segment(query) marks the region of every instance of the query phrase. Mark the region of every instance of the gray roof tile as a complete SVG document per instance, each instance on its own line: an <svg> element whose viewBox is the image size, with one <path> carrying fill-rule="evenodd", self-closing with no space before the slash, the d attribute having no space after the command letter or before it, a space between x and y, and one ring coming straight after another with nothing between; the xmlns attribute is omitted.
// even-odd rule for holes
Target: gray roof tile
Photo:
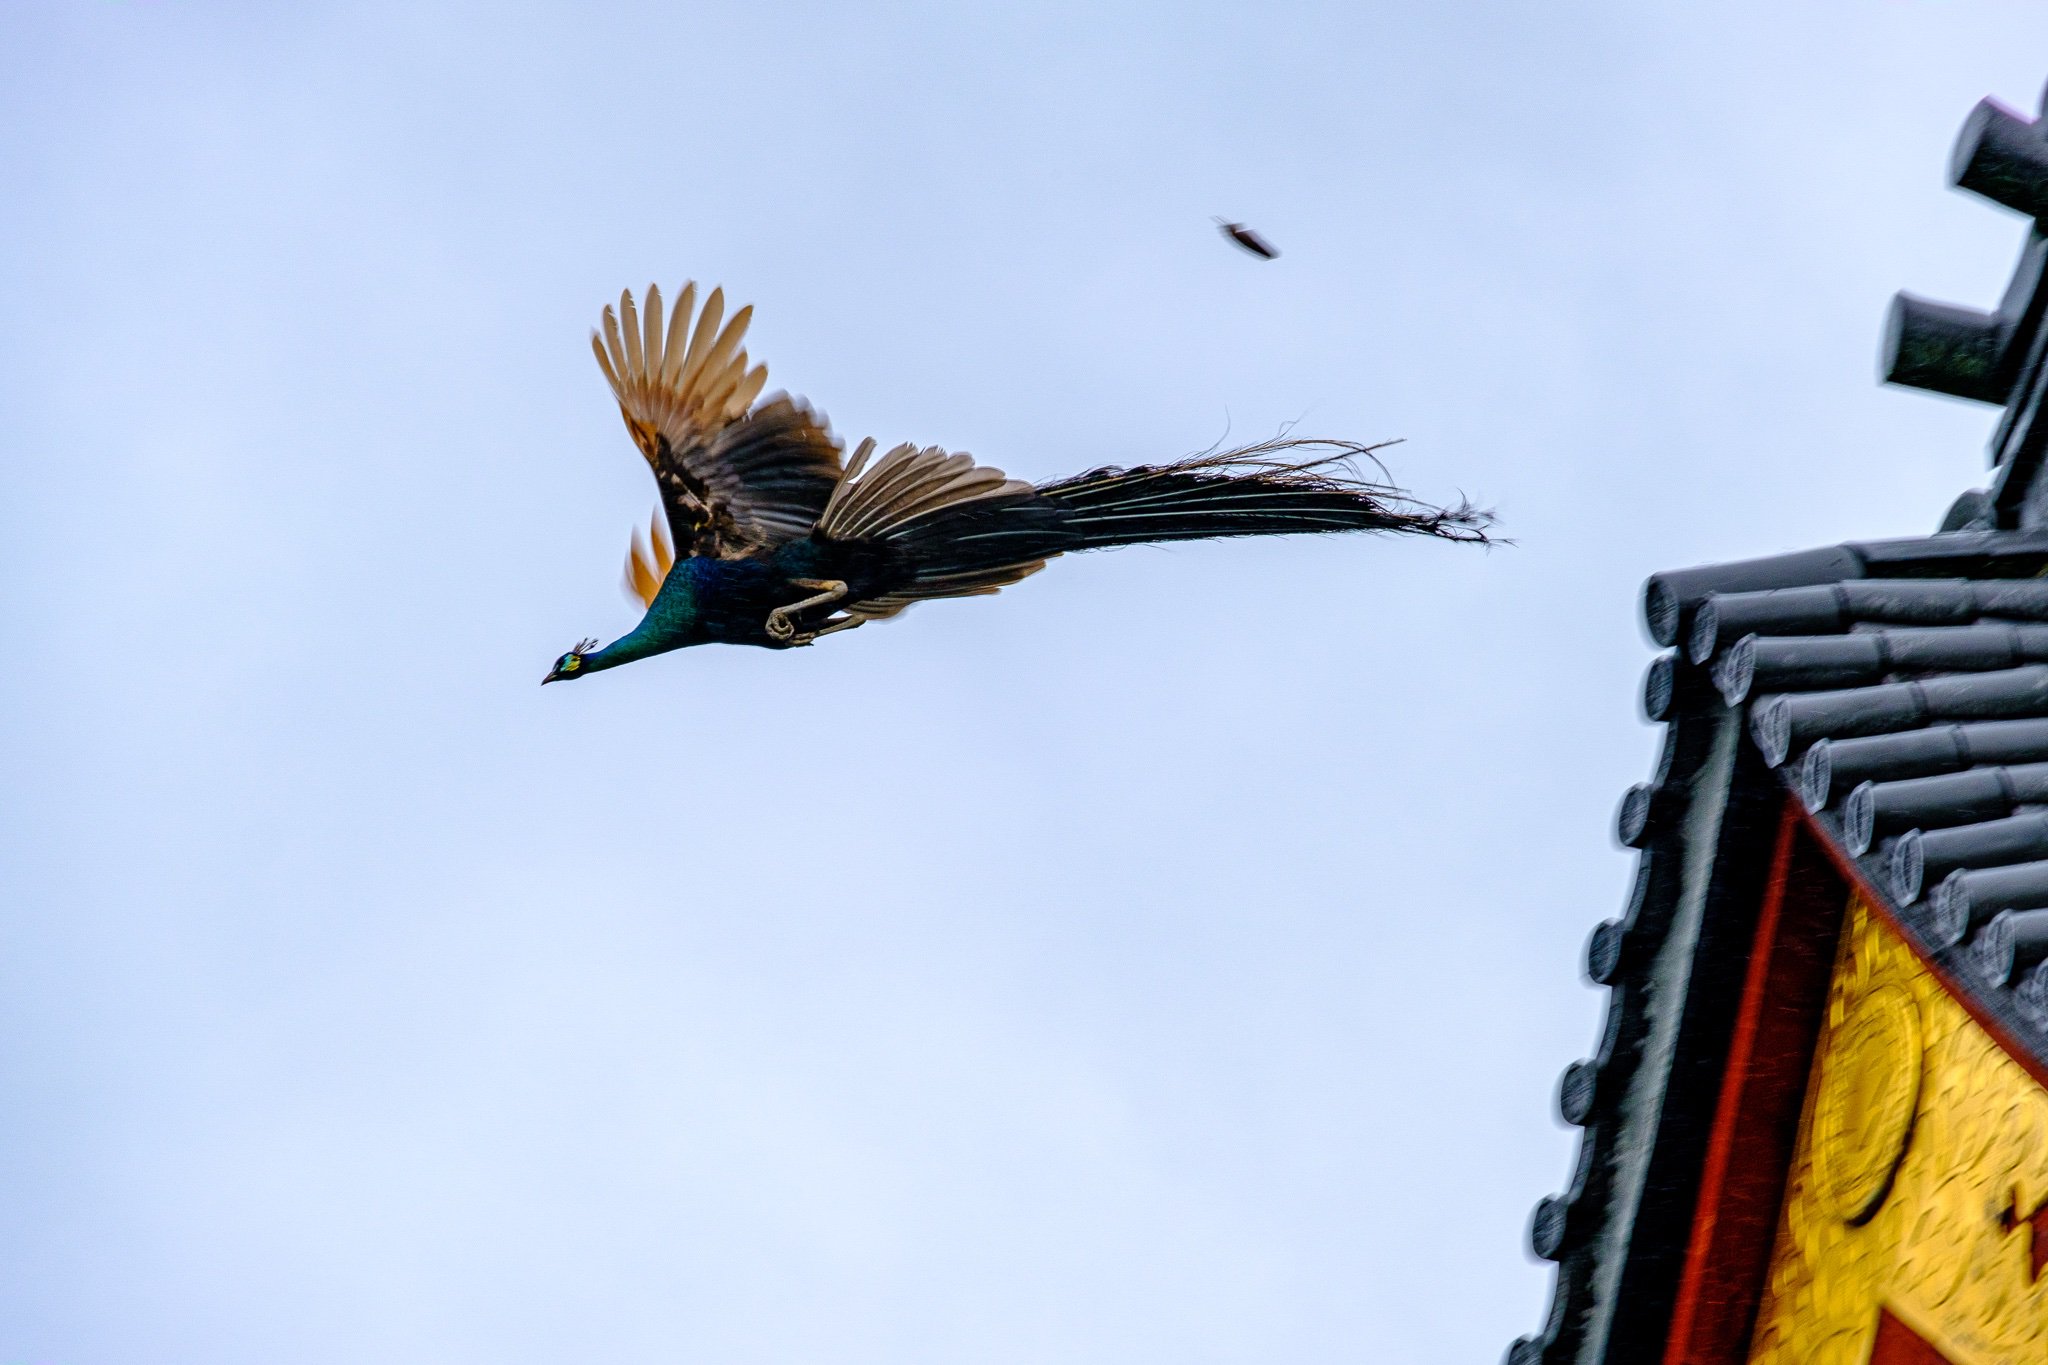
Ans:
<svg viewBox="0 0 2048 1365"><path fill-rule="evenodd" d="M1643 1150L1666 1134L1643 1114L1678 1093L1650 1072L1688 1064L1656 1015L1728 987L1725 971L1701 987L1706 950L1677 943L1673 934L1711 935L1718 864L1739 836L1755 861L1758 793L1777 785L1799 795L1821 830L1924 947L2022 1045L2048 1060L2048 579L2048 533L1968 530L1909 540L1870 542L1656 575L1645 585L1644 613L1652 639L1672 650L1654 659L1644 683L1644 714L1669 728L1656 780L1629 789L1617 815L1617 836L1641 857L1627 912L1594 928L1586 949L1586 975L1611 989L1598 1056L1573 1063L1559 1082L1558 1111L1583 1133L1568 1191L1542 1200L1531 1219L1530 1247L1559 1268L1546 1327L1509 1348L1508 1361L1547 1365L1628 1360L1629 1268L1614 1264L1645 1256L1631 1226L1657 1192L1657 1157ZM1707 758L1730 727L1742 735L1732 759ZM1706 919L1686 921L1688 898L1704 898Z"/></svg>

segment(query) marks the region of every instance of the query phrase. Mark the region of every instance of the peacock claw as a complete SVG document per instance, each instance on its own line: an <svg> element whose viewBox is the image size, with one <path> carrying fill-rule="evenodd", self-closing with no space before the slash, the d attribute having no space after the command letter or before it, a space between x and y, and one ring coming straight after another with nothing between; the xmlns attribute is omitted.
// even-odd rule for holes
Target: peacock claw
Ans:
<svg viewBox="0 0 2048 1365"><path fill-rule="evenodd" d="M777 643L792 646L810 643L820 632L810 632L799 638L791 616L795 613L836 603L847 594L847 584L839 580L791 579L791 583L796 587L816 590L816 594L801 601L771 610L765 624L766 633Z"/></svg>

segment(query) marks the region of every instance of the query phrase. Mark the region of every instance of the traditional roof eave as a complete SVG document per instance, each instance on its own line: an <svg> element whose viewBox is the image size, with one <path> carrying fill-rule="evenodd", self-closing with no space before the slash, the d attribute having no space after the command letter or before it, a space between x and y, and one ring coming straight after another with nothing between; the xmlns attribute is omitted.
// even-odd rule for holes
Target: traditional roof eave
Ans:
<svg viewBox="0 0 2048 1365"><path fill-rule="evenodd" d="M1884 380L2005 408L1991 443L1992 485L1957 499L1936 536L1860 543L1653 576L1644 590L1645 626L1668 653L1653 663L1643 691L1646 713L1669 726L1656 778L1624 797L1618 834L1643 854L1627 913L1594 929L1587 972L1611 991L1597 1055L1568 1068L1560 1088L1560 1113L1584 1130L1569 1190L1537 1206L1531 1247L1559 1266L1552 1310L1543 1331L1510 1347L1509 1365L1633 1365L1662 1358L1705 1138L1756 915L1764 829L1790 789L1842 875L1865 889L2003 1044L2038 1069L2048 1057L2048 959L2012 990L2016 966L2048 955L2048 604L2048 592L2009 588L2048 569L2048 121L2031 120L1987 99L1967 119L1949 166L1952 184L2031 219L2011 283L1990 314L1898 295L1887 324L1880 371Z"/></svg>
<svg viewBox="0 0 2048 1365"><path fill-rule="evenodd" d="M1951 752L1975 734L1980 757L2026 756L2025 743L2048 743L2048 666L2023 659L2048 645L2048 535L1968 532L1853 545L1654 576L1645 587L1645 623L1654 639L1689 646L1656 659L1644 684L1645 713L1668 726L1655 778L1624 796L1617 835L1642 853L1627 913L1596 928L1588 946L1588 974L1611 991L1597 1055L1569 1067L1560 1086L1560 1113L1585 1129L1568 1190L1537 1206L1531 1248L1559 1265L1553 1307L1543 1331L1510 1348L1511 1365L1614 1365L1659 1357L1683 1260L1704 1149L1774 839L1789 794L1809 797L1803 816L1843 871L1899 922L1980 1017L2023 1058L2048 1059L2048 979L2038 1008L2006 971L1995 984L1984 976L1981 924L1964 937L1934 934L1925 906L1892 892L1888 867L1899 844L1921 848L1923 869L1973 871L1969 858L2026 858L2025 836L2048 838L2048 818L2013 831L2008 806L1958 807L1944 785L1914 787L1930 766L1990 789L2004 778ZM1995 735L1980 728L1942 746L1946 713L1997 715ZM1917 840L1898 820L1932 822ZM2037 857L2048 888L2048 850Z"/></svg>

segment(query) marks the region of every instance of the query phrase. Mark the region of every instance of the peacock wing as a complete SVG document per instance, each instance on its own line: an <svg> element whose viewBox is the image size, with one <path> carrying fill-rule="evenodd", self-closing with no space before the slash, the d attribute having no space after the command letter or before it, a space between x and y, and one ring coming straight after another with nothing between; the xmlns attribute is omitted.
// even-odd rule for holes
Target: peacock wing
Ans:
<svg viewBox="0 0 2048 1365"><path fill-rule="evenodd" d="M674 544L663 515L658 511L651 519L645 544L637 527L633 532L623 575L622 586L627 595L640 603L643 609L650 608L675 560Z"/></svg>
<svg viewBox="0 0 2048 1365"><path fill-rule="evenodd" d="M839 610L858 621L887 619L919 601L992 594L1040 570L1061 542L1046 527L1047 513L1032 487L964 454L900 444L868 469L876 443L868 439L856 450L817 525L816 536L823 541L884 543L899 551L911 570L907 579L886 592L844 603Z"/></svg>
<svg viewBox="0 0 2048 1365"><path fill-rule="evenodd" d="M841 476L840 448L822 423L801 401L780 393L755 406L766 379L765 365L751 365L741 344L753 310L746 306L726 320L722 290L714 289L698 310L695 284L687 284L666 318L659 288L649 286L642 311L629 291L622 293L617 311L607 305L591 343L631 434L655 475L669 529L682 555L736 558L758 555L810 532Z"/></svg>

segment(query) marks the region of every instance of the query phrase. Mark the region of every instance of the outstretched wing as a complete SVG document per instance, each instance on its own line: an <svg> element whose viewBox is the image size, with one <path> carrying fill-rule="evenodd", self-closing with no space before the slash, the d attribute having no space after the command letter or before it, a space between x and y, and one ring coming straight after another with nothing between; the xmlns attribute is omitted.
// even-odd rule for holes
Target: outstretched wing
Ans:
<svg viewBox="0 0 2048 1365"><path fill-rule="evenodd" d="M901 552L911 569L910 579L886 594L846 602L840 609L858 621L887 619L919 601L991 594L1042 569L1049 556L1059 553L1059 540L1033 487L963 454L899 444L870 469L866 467L877 443L868 439L856 450L818 525L816 535L825 541L886 543Z"/></svg>
<svg viewBox="0 0 2048 1365"><path fill-rule="evenodd" d="M608 305L591 343L631 434L653 470L676 546L687 556L740 558L758 554L809 533L840 477L840 447L806 406L782 393L754 408L766 379L766 366L751 366L741 344L752 310L746 306L725 321L722 290L714 289L697 312L695 284L686 284L665 324L661 292L650 285L642 314L629 291L622 293L617 313Z"/></svg>

